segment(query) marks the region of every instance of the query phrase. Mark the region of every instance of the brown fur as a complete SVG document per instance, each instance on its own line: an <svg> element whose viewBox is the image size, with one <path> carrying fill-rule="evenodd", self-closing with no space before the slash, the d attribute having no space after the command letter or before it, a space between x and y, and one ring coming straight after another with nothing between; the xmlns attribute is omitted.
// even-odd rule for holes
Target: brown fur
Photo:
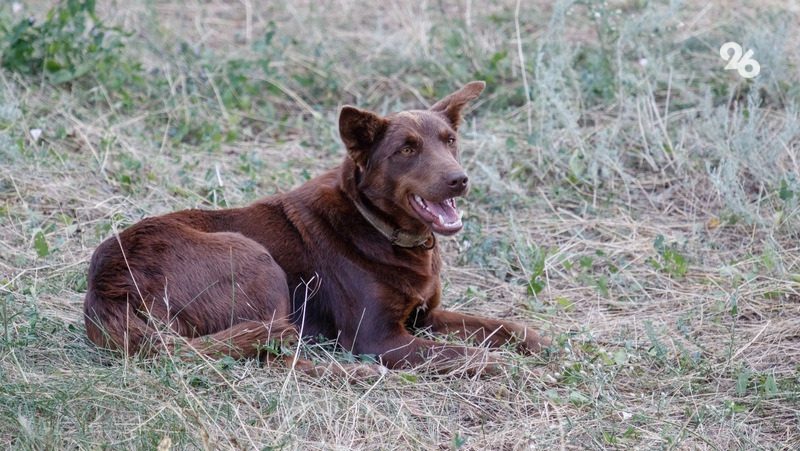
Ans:
<svg viewBox="0 0 800 451"><path fill-rule="evenodd" d="M409 234L430 235L431 227L410 207L409 194L418 194L431 203L466 194L467 178L458 162L456 135L463 106L482 92L483 82L473 82L427 109L384 116L345 106L340 113L340 133L349 155L340 166L287 193L265 198L248 207L213 211L191 210L145 219L102 243L92 256L85 306L85 319L88 337L99 346L134 353L151 353L186 346L206 355L230 355L238 358L263 356L271 341L297 340L298 336L335 338L343 348L358 354L374 354L386 367L416 366L432 359L435 367L446 368L482 354L478 348L446 344L417 337L410 332L423 326L437 333L470 337L494 347L513 342L524 352L537 351L547 342L522 325L448 311L441 308L440 257L438 246L396 247L357 210L354 202L359 201L380 220ZM314 373L314 365L300 360L300 366Z"/></svg>

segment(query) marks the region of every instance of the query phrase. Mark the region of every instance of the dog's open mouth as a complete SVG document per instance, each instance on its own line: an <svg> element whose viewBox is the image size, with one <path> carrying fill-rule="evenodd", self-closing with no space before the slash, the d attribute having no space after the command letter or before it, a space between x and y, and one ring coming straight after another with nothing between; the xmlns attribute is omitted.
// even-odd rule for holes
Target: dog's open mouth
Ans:
<svg viewBox="0 0 800 451"><path fill-rule="evenodd" d="M462 213L456 208L455 198L450 198L440 202L434 202L426 200L418 195L410 195L410 203L415 211L424 222L428 223L434 232L445 235L450 235L459 231L462 227Z"/></svg>

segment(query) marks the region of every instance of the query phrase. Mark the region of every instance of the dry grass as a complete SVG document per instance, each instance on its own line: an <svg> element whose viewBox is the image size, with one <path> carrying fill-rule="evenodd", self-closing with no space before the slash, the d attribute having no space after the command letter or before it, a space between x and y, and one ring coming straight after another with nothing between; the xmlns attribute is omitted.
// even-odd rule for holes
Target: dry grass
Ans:
<svg viewBox="0 0 800 451"><path fill-rule="evenodd" d="M645 2L522 2L517 37L513 2L390 2L380 7L358 0L264 6L261 2L123 2L101 5L100 17L129 31L122 56L142 63L141 77L110 90L117 71L58 86L5 70L0 76L0 445L15 449L109 448L240 449L521 449L532 448L797 449L800 445L800 162L800 54L798 9L781 9L781 3L693 3L680 8ZM383 112L424 105L474 77L489 79L489 88L464 127L464 163L474 181L462 235L442 241L448 266L444 277L447 307L529 322L554 337L561 354L547 361L508 354L507 374L481 379L400 371L353 385L337 378L311 379L282 368L262 368L251 362L120 359L93 348L84 337L81 309L89 255L102 238L140 218L183 208L240 205L277 191L291 189L343 158L335 127L337 106L351 102ZM754 49L763 73L750 83L723 68L716 49L729 39ZM25 11L44 18L47 2L29 2ZM329 359L349 359L322 346L307 350ZM531 96L525 95L518 54L522 49ZM1 8L6 20L16 20L8 5Z"/></svg>

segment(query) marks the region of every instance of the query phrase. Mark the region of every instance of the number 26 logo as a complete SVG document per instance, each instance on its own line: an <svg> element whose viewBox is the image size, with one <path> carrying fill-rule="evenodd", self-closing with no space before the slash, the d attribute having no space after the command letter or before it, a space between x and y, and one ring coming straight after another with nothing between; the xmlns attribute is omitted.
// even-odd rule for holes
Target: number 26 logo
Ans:
<svg viewBox="0 0 800 451"><path fill-rule="evenodd" d="M745 78L755 78L760 72L760 64L754 59L752 59L753 54L753 50L749 50L743 55L743 50L740 44L732 41L723 44L720 48L719 53L722 59L729 62L724 69L729 70L737 70L740 75Z"/></svg>

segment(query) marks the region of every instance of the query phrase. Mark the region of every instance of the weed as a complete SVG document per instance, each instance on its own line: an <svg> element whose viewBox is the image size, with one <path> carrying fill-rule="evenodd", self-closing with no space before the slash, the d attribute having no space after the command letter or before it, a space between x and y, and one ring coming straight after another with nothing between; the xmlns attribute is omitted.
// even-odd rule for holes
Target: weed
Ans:
<svg viewBox="0 0 800 451"><path fill-rule="evenodd" d="M6 20L0 20L0 32L3 36L0 46L0 62L5 69L27 75L41 75L52 84L75 83L93 78L106 85L109 91L126 95L126 84L138 79L140 68L139 64L122 56L124 32L117 28L106 26L95 12L95 0L65 0L56 4L47 14L41 24L30 18L23 18L15 23L10 23Z"/></svg>
<svg viewBox="0 0 800 451"><path fill-rule="evenodd" d="M679 278L684 277L688 270L688 263L685 256L679 251L677 243L665 244L665 239L663 235L658 235L653 242L653 246L659 257L650 260L651 265L656 269L667 273L674 277Z"/></svg>

